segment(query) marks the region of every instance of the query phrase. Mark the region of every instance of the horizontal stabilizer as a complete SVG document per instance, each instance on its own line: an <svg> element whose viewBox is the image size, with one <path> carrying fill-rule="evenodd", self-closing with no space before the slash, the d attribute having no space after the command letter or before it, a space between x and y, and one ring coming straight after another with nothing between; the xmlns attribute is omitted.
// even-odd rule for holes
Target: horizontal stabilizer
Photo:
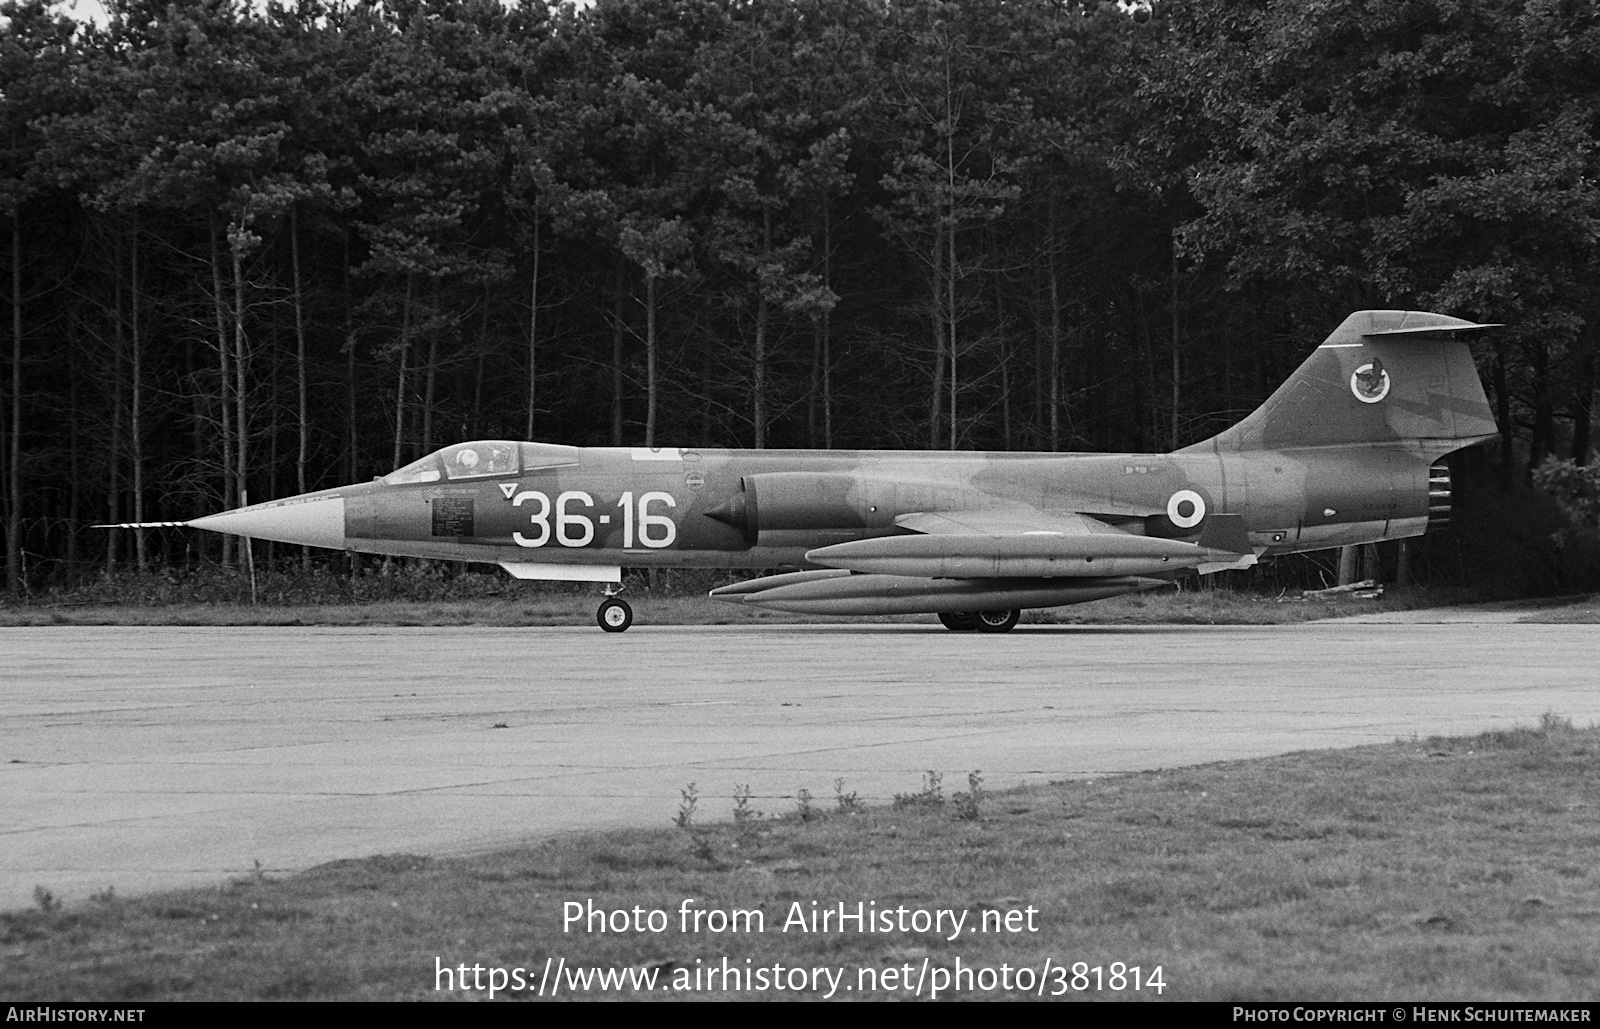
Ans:
<svg viewBox="0 0 1600 1029"><path fill-rule="evenodd" d="M1462 322L1457 324L1445 325L1427 325L1403 328L1376 330L1361 333L1362 337L1371 338L1398 337L1416 339L1425 339L1433 337L1443 337L1456 333L1477 331L1503 327L1503 323L1472 323Z"/></svg>

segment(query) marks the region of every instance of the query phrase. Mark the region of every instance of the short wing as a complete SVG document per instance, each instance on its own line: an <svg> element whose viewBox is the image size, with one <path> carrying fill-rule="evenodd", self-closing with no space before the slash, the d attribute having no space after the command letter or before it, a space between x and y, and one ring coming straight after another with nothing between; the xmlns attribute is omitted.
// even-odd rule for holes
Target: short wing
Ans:
<svg viewBox="0 0 1600 1029"><path fill-rule="evenodd" d="M894 521L898 527L920 534L945 536L954 535L1001 536L1031 535L1070 536L1103 534L1130 535L1090 516L1074 513L1048 514L1035 508L1019 507L962 511L923 512L899 516Z"/></svg>
<svg viewBox="0 0 1600 1029"><path fill-rule="evenodd" d="M1002 508L914 513L896 518L896 525L910 533L846 542L809 551L806 558L817 565L861 573L965 579L1006 578L1089 578L1166 575L1201 567L1241 567L1254 561L1239 515L1213 515L1196 543L1127 533L1086 515L1074 513L1053 514L1022 506Z"/></svg>

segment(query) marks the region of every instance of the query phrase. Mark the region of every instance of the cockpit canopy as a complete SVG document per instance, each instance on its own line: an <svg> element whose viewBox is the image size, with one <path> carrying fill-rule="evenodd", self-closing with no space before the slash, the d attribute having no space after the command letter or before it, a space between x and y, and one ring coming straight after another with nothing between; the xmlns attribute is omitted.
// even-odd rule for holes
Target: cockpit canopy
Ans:
<svg viewBox="0 0 1600 1029"><path fill-rule="evenodd" d="M551 444L488 440L459 443L432 453L381 478L386 485L402 485L454 480L514 476L523 472L579 464L579 448Z"/></svg>

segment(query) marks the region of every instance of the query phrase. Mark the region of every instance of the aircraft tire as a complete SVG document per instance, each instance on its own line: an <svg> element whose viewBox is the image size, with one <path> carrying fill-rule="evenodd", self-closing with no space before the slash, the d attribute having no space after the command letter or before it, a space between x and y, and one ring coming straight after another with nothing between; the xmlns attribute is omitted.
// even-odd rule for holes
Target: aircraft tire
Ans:
<svg viewBox="0 0 1600 1029"><path fill-rule="evenodd" d="M941 623L948 629L952 631L972 631L979 628L978 614L972 612L941 612L937 615Z"/></svg>
<svg viewBox="0 0 1600 1029"><path fill-rule="evenodd" d="M597 609L597 623L606 632L623 632L631 626L633 615L631 608L626 602L615 598L607 598Z"/></svg>
<svg viewBox="0 0 1600 1029"><path fill-rule="evenodd" d="M980 611L975 616L976 626L979 632L998 633L1008 632L1017 625L1021 614L1020 609Z"/></svg>

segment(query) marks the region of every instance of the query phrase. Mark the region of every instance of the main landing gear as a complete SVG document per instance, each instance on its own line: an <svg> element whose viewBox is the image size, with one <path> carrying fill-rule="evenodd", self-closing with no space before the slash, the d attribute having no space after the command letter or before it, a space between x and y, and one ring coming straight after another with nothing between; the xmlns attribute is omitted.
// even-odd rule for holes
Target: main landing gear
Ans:
<svg viewBox="0 0 1600 1029"><path fill-rule="evenodd" d="M942 612L937 615L944 626L953 631L975 631L995 633L1007 632L1014 628L1020 619L1021 609L972 612Z"/></svg>
<svg viewBox="0 0 1600 1029"><path fill-rule="evenodd" d="M596 618L599 627L608 632L623 632L632 625L633 613L629 604L616 596L621 589L621 584L607 584L605 598L598 607Z"/></svg>

